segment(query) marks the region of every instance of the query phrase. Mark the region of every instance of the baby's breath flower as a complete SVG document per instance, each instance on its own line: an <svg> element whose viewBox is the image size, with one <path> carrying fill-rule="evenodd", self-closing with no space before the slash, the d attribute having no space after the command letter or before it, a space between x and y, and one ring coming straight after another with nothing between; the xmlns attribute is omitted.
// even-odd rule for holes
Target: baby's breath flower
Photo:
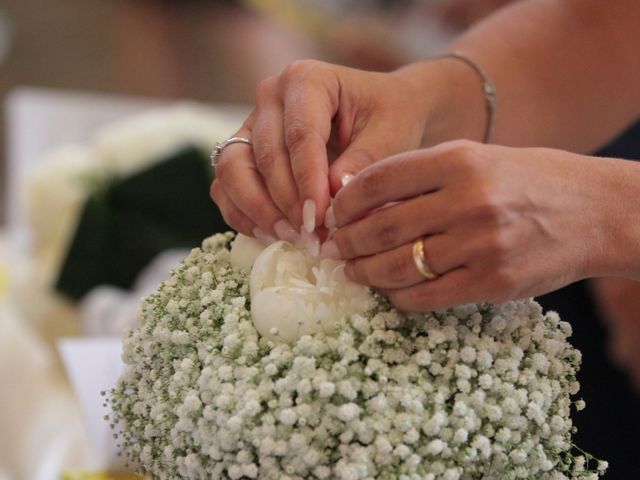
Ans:
<svg viewBox="0 0 640 480"><path fill-rule="evenodd" d="M123 451L147 478L192 478L290 480L313 479L348 479L455 480L470 478L517 478L593 480L606 471L607 463L575 451L572 443L571 396L580 389L576 377L582 356L566 341L572 329L553 312L546 313L531 299L499 305L465 305L441 312L408 315L394 310L386 300L357 285L346 284L342 266L327 261L304 271L308 257L289 247L273 247L268 257L260 257L263 247L242 236L230 253L231 233L207 238L142 305L140 326L126 335L123 356L128 368L109 397ZM261 336L252 322L251 267L256 259L261 262L260 281L260 302L279 308L257 314L265 335ZM299 315L291 325L290 318L274 318L274 311ZM281 252L288 262L285 266L277 264ZM579 411L586 405L580 399L573 404Z"/></svg>

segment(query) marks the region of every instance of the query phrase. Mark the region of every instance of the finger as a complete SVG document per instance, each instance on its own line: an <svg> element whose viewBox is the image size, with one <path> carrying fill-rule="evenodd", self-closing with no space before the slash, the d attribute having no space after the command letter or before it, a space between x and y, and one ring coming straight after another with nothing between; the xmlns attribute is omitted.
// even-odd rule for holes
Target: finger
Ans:
<svg viewBox="0 0 640 480"><path fill-rule="evenodd" d="M361 133L337 159L331 164L329 169L330 175L330 186L333 196L354 177L358 173L370 165L388 156L391 152L387 153L380 144L380 136L378 132L370 131L366 131Z"/></svg>
<svg viewBox="0 0 640 480"><path fill-rule="evenodd" d="M349 223L386 204L441 189L444 185L447 170L446 163L440 157L436 147L432 149L420 150L398 154L380 161L366 168L355 176L349 183L337 193L333 206L337 227Z"/></svg>
<svg viewBox="0 0 640 480"><path fill-rule="evenodd" d="M378 288L389 289L405 288L422 282L426 279L417 269L413 255L413 243L406 244L389 251L368 257L363 257L347 262L345 272L349 278L357 282ZM427 237L423 241L426 266L433 272L440 275L463 265L466 259L465 253L456 247L455 239L449 234L440 234Z"/></svg>
<svg viewBox="0 0 640 480"><path fill-rule="evenodd" d="M282 101L277 90L277 81L274 77L260 83L256 93L257 105L256 109L257 113L252 130L252 137L254 157L258 170L262 176L267 189L273 201L282 213L298 231L302 221L302 203L299 198L297 187L292 171L284 139L283 122L283 110Z"/></svg>
<svg viewBox="0 0 640 480"><path fill-rule="evenodd" d="M294 64L282 75L284 110L284 136L299 197L307 207L305 227L309 230L323 222L325 212L329 205L330 194L328 174L327 144L331 131L331 121L338 108L339 83L332 72L318 62L303 61Z"/></svg>
<svg viewBox="0 0 640 480"><path fill-rule="evenodd" d="M255 224L243 213L236 207L224 191L219 180L215 179L211 186L210 196L217 205L225 222L233 229L247 236L253 236L253 229L255 228Z"/></svg>
<svg viewBox="0 0 640 480"><path fill-rule="evenodd" d="M283 215L272 200L254 163L252 149L245 144L231 144L224 149L220 157L216 170L216 178L220 183L225 193L239 210L264 232L273 236L273 226L278 220L282 219ZM237 135L250 137L250 132L241 130Z"/></svg>
<svg viewBox="0 0 640 480"><path fill-rule="evenodd" d="M393 132L393 126L384 124L369 124L364 127L351 142L347 148L330 164L329 172L331 192L334 195L358 173L367 167L385 158L411 147L403 148L395 142L389 142L389 132Z"/></svg>
<svg viewBox="0 0 640 480"><path fill-rule="evenodd" d="M475 275L466 267L461 267L451 271L432 281L425 281L406 288L383 291L398 309L411 312L425 312L446 309L462 304L482 302L483 299L475 281Z"/></svg>
<svg viewBox="0 0 640 480"><path fill-rule="evenodd" d="M333 235L341 258L348 259L380 253L412 242L417 238L443 232L449 225L453 216L453 208L446 192L441 191L417 197L379 209L356 221L338 228Z"/></svg>

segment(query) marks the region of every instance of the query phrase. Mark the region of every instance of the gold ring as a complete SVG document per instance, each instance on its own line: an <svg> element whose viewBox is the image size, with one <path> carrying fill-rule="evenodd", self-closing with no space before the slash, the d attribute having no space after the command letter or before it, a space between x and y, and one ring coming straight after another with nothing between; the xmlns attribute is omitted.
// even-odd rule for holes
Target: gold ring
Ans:
<svg viewBox="0 0 640 480"><path fill-rule="evenodd" d="M439 276L431 270L426 261L424 249L423 238L420 238L414 242L412 250L414 262L418 271L419 271L422 276L428 280L435 280Z"/></svg>

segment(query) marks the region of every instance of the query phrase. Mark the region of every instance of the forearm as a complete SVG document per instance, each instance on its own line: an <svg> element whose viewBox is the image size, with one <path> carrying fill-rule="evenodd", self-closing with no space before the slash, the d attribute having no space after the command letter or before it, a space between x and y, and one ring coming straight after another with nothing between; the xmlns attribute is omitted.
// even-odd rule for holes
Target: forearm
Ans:
<svg viewBox="0 0 640 480"><path fill-rule="evenodd" d="M640 162L616 159L584 156L581 163L587 168L580 172L573 172L574 183L579 182L583 183L583 191L588 192L594 212L597 212L592 225L583 233L585 245L591 250L590 254L591 262L586 273L588 277L615 276L624 277L640 281ZM583 182L586 177L590 179Z"/></svg>
<svg viewBox="0 0 640 480"><path fill-rule="evenodd" d="M640 3L635 0L619 0L612 2L597 0L525 0L499 12L462 36L451 46L451 50L463 52L484 68L495 84L498 98L496 121L492 142L517 146L547 146L581 152L591 151L608 140L640 115L640 30L637 26L640 19ZM447 104L438 108L446 113L425 137L427 144L459 137L482 140L486 119L480 80L475 72L457 60L440 61L441 70L445 71L447 92L441 99ZM418 86L422 76L433 69L428 60L405 69Z"/></svg>

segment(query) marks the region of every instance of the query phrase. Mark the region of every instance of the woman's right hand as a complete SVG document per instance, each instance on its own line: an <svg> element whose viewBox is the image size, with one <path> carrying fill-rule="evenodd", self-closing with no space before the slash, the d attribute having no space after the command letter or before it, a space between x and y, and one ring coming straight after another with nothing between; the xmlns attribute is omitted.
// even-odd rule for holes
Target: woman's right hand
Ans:
<svg viewBox="0 0 640 480"><path fill-rule="evenodd" d="M267 243L278 237L292 241L300 241L299 230L319 246L316 227L322 225L331 198L348 179L370 164L391 155L432 143L427 137L431 135L434 141L446 140L433 118L442 111L450 85L451 68L461 68L462 79L468 73L457 62L444 59L407 67L392 73L367 72L310 60L295 62L279 76L266 79L257 86L255 108L235 136L249 137L254 145L233 144L224 149L217 167L217 177L211 188L211 194L229 225L247 235L252 235Z"/></svg>

